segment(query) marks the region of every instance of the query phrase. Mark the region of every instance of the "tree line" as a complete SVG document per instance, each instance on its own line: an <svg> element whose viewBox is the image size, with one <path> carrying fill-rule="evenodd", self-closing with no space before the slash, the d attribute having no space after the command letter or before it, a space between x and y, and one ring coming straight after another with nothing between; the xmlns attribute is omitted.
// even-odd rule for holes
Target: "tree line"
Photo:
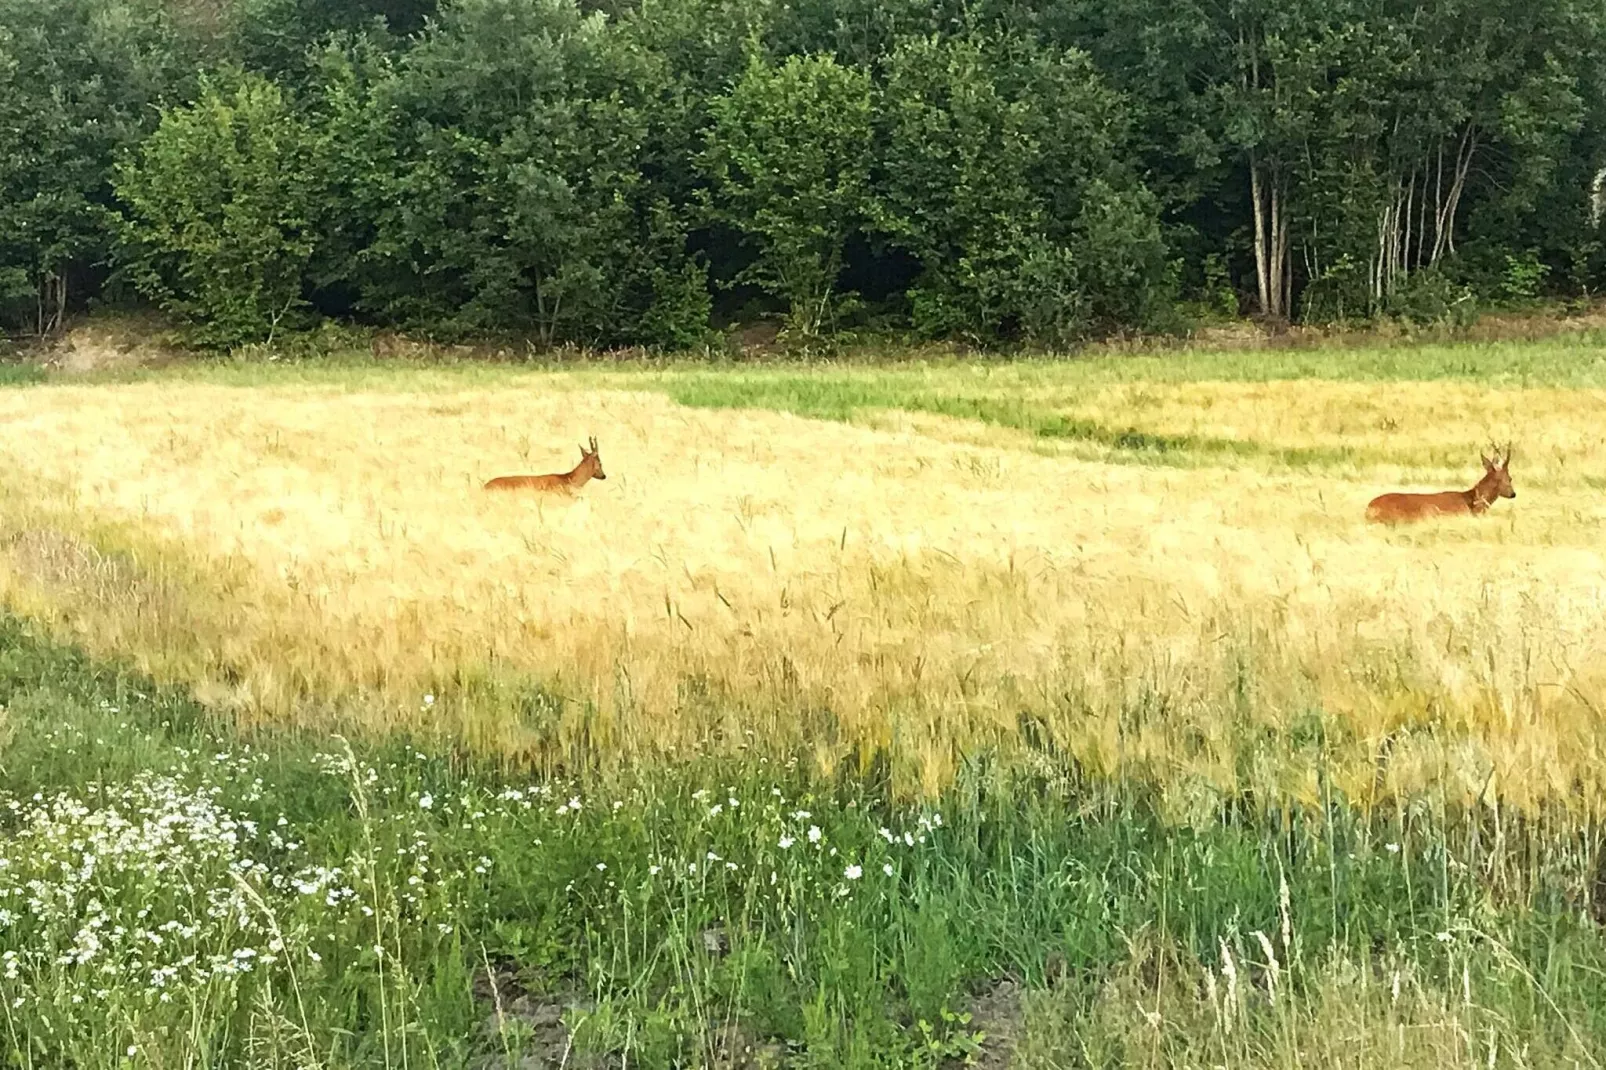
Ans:
<svg viewBox="0 0 1606 1070"><path fill-rule="evenodd" d="M47 333L92 301L152 303L177 318L199 343L224 347L271 340L327 317L451 336L513 331L545 344L699 346L717 321L773 313L800 337L883 330L983 344L1065 345L1112 330L1161 329L1201 310L1316 322L1394 315L1451 318L1485 300L1587 294L1606 281L1602 220L1606 190L1606 5L1590 0L1089 0L0 0L0 318L11 330Z"/></svg>

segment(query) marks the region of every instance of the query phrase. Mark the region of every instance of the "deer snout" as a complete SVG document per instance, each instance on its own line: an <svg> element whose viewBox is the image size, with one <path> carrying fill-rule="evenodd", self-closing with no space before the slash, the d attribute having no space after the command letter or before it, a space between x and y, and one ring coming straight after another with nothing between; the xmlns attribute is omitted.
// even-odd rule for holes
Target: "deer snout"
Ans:
<svg viewBox="0 0 1606 1070"><path fill-rule="evenodd" d="M600 480L604 480L608 477L605 474L599 471L594 476L595 479Z"/></svg>

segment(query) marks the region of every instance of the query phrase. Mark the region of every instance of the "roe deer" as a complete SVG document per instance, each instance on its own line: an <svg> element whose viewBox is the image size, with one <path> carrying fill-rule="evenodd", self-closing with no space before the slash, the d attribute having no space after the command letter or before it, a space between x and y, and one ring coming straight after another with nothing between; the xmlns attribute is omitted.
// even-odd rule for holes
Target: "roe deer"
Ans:
<svg viewBox="0 0 1606 1070"><path fill-rule="evenodd" d="M485 490L533 490L545 492L557 492L573 495L590 479L606 480L598 450L597 440L593 437L589 439L589 447L581 445L582 461L568 473L540 475L512 475L495 477L484 484Z"/></svg>
<svg viewBox="0 0 1606 1070"><path fill-rule="evenodd" d="M1508 443L1503 456L1497 448L1494 458L1481 457L1485 472L1482 478L1469 490L1432 493L1388 493L1373 499L1367 506L1366 517L1371 522L1392 523L1411 521L1437 515L1482 515L1497 498L1516 498L1508 468L1512 450Z"/></svg>

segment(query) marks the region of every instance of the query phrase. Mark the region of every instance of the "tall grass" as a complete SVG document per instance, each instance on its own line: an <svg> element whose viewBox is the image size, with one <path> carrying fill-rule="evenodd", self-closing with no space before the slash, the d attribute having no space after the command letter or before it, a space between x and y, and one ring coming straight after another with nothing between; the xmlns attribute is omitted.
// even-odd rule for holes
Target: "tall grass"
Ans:
<svg viewBox="0 0 1606 1070"><path fill-rule="evenodd" d="M784 369L191 369L121 382L0 390L0 595L15 616L0 617L0 1040L14 1066L613 1066L1067 1066L1596 1066L1606 1049L1603 644L1598 354L1554 345L974 366ZM1518 498L1479 520L1380 531L1360 522L1365 500L1386 488L1470 485L1480 444L1515 439ZM480 494L488 475L568 468L594 433L610 477L571 502Z"/></svg>
<svg viewBox="0 0 1606 1070"><path fill-rule="evenodd" d="M329 383L240 388L161 379L119 386L34 388L0 396L7 457L4 592L13 605L55 622L101 651L123 651L245 721L432 729L484 752L571 769L714 752L807 758L822 773L886 763L899 794L936 794L970 753L1049 754L1095 774L1164 786L1181 814L1248 791L1268 804L1317 800L1316 740L1333 789L1367 806L1431 785L1464 802L1494 798L1529 811L1554 802L1592 813L1600 801L1606 576L1593 483L1604 452L1594 391L1419 383L1118 383L1074 397L1051 385L999 387L992 372L944 369L917 392L872 399L909 405L847 424L757 410L679 407L658 389L710 403L704 380L610 375L606 389L584 376L430 376L394 390ZM1468 485L1487 438L1516 439L1518 499L1485 518L1393 532L1362 524L1364 501L1394 485ZM568 468L586 435L599 435L610 479L569 502L484 494L478 482L498 472ZM1042 430L1096 420L1105 430L1057 451ZM820 373L818 397L857 396L856 373ZM923 415L933 397L982 421Z"/></svg>
<svg viewBox="0 0 1606 1070"><path fill-rule="evenodd" d="M1458 824L1427 804L1365 817L1341 805L1276 816L1226 808L1197 830L1160 820L1145 791L968 765L940 802L904 808L862 779L826 784L787 764L717 760L570 782L523 779L421 753L399 737L367 744L275 733L246 746L202 706L136 675L92 663L0 620L0 693L9 732L0 760L0 997L12 1063L29 1067L518 1065L517 1059L640 1065L930 1066L971 1054L1026 1065L1215 1065L1592 1066L1606 1038L1605 950L1588 916L1598 831L1582 841L1549 824Z"/></svg>

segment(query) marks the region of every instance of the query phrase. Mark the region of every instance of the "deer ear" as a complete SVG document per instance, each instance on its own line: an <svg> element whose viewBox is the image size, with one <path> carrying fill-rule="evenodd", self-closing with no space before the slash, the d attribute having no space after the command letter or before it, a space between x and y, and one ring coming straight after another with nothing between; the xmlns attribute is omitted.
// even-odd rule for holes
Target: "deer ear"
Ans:
<svg viewBox="0 0 1606 1070"><path fill-rule="evenodd" d="M1486 470L1491 471L1496 467L1495 463L1487 456L1480 453L1480 458L1482 463Z"/></svg>

